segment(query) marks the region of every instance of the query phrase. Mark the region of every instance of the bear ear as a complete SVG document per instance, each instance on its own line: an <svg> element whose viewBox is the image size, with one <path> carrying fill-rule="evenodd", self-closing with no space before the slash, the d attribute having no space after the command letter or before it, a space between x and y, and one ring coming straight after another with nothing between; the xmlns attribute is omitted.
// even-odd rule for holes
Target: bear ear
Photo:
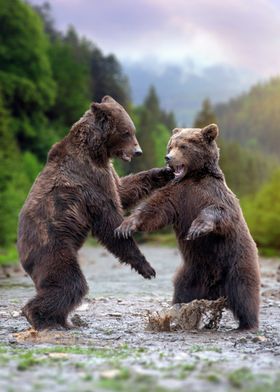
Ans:
<svg viewBox="0 0 280 392"><path fill-rule="evenodd" d="M92 111L95 115L101 116L102 114L105 115L108 110L107 106L102 103L92 102L90 107Z"/></svg>
<svg viewBox="0 0 280 392"><path fill-rule="evenodd" d="M211 124L203 128L202 129L201 131L205 140L209 143L210 143L217 138L218 134L219 134L219 130L217 125L215 124Z"/></svg>
<svg viewBox="0 0 280 392"><path fill-rule="evenodd" d="M91 110L93 113L94 114L96 123L105 131L107 131L109 128L110 123L111 119L110 110L108 110L108 106L103 103L99 103L93 102L91 105Z"/></svg>
<svg viewBox="0 0 280 392"><path fill-rule="evenodd" d="M101 102L104 103L117 103L111 96L107 95L103 97Z"/></svg>
<svg viewBox="0 0 280 392"><path fill-rule="evenodd" d="M172 131L172 135L174 135L180 132L181 129L179 128L174 128Z"/></svg>
<svg viewBox="0 0 280 392"><path fill-rule="evenodd" d="M97 112L101 111L102 110L102 106L104 106L100 103L94 102L92 102L90 107L91 109L94 113Z"/></svg>

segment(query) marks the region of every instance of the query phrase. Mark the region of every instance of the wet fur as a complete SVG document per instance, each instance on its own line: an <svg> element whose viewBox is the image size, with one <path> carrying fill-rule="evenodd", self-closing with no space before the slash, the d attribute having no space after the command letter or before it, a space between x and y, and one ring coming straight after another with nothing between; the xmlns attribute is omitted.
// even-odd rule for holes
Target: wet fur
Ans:
<svg viewBox="0 0 280 392"><path fill-rule="evenodd" d="M49 153L47 163L35 182L20 214L18 236L18 247L21 263L34 282L38 294L23 307L23 313L34 328L38 330L58 326L68 327L67 316L81 301L87 292L88 287L84 276L77 261L77 254L90 231L111 252L122 262L128 264L145 278L152 278L156 273L141 253L133 239L116 239L113 234L115 228L119 226L123 220L123 208L131 207L155 189L166 184L170 179L170 174L164 169L154 169L119 179L109 159L125 151L130 154L136 139L133 133L133 124L125 111L114 101L106 98L104 106L93 107L72 127L70 133L60 142L54 145ZM131 135L123 137L121 132L131 130Z"/></svg>
<svg viewBox="0 0 280 392"><path fill-rule="evenodd" d="M124 232L131 233L138 230L147 232L157 230L169 225L173 225L184 263L175 274L173 303L187 303L195 299L204 299L215 300L221 297L227 297L229 307L239 322L239 329L254 329L258 328L260 279L257 250L244 219L238 200L227 186L222 172L218 165L218 151L215 141L202 141L200 132L191 132L192 139L197 137L196 143L185 141L188 145L188 151L184 161L184 152L178 161L188 163L191 169L179 182L170 184L157 191L135 209L131 216L126 219L117 231L119 235ZM192 154L193 145L196 149L194 163L190 158ZM209 158L205 161L207 154Z"/></svg>

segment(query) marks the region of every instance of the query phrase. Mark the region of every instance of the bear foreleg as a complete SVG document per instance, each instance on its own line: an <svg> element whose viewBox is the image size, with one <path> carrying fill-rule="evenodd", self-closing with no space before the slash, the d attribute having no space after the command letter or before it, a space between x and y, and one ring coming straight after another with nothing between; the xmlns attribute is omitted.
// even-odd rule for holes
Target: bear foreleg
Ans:
<svg viewBox="0 0 280 392"><path fill-rule="evenodd" d="M152 191L153 191L164 186L171 180L175 177L171 169L167 168L163 168L159 169L155 168L149 170L119 178L119 192L121 200L122 205L124 209L130 208L134 206L142 199L150 195Z"/></svg>
<svg viewBox="0 0 280 392"><path fill-rule="evenodd" d="M139 231L148 232L158 230L175 222L174 221L176 216L176 210L174 205L177 201L172 200L172 196L169 187L157 191L144 202L139 205L132 213L129 217L125 218L122 224L115 230L115 234L118 238L131 236L134 232Z"/></svg>

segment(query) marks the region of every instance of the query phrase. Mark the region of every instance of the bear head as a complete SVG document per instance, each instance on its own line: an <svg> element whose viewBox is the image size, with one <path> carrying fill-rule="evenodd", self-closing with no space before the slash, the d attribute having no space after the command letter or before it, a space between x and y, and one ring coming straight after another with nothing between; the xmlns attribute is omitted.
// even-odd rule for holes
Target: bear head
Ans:
<svg viewBox="0 0 280 392"><path fill-rule="evenodd" d="M194 174L205 170L210 169L214 166L216 166L219 158L219 151L215 140L219 133L217 124L211 124L201 129L199 128L175 128L172 132L172 136L169 141L167 148L167 154L165 158L168 165L174 171L175 179L178 181L183 178L188 174Z"/></svg>
<svg viewBox="0 0 280 392"><path fill-rule="evenodd" d="M104 96L100 104L95 102L91 104L91 110L95 117L95 123L102 133L103 139L106 146L107 154L108 158L118 157L125 161L130 161L132 157L141 155L142 151L134 133L136 132L133 122L128 114L123 107L119 104L110 96Z"/></svg>

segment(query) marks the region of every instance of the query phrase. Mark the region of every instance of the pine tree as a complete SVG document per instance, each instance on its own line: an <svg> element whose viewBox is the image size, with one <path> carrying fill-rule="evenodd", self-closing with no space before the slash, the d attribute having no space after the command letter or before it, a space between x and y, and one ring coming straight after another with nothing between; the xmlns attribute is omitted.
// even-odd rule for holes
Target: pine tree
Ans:
<svg viewBox="0 0 280 392"><path fill-rule="evenodd" d="M175 124L173 113L166 113L160 106L160 101L157 95L155 88L151 86L145 99L143 105L134 112L133 117L137 130L137 137L140 145L143 151L143 156L138 159L134 159L128 167L127 173L128 171L136 172L142 170L146 170L155 167L159 167L164 165L164 159L167 143L170 137L170 131L175 127L174 122Z"/></svg>
<svg viewBox="0 0 280 392"><path fill-rule="evenodd" d="M212 123L216 123L216 117L211 103L209 99L208 98L203 101L201 110L197 115L194 122L194 127L197 128L202 128Z"/></svg>
<svg viewBox="0 0 280 392"><path fill-rule="evenodd" d="M144 106L150 113L154 115L155 120L158 120L160 116L160 112L159 99L158 97L155 89L154 86L150 86L148 93L144 101Z"/></svg>

